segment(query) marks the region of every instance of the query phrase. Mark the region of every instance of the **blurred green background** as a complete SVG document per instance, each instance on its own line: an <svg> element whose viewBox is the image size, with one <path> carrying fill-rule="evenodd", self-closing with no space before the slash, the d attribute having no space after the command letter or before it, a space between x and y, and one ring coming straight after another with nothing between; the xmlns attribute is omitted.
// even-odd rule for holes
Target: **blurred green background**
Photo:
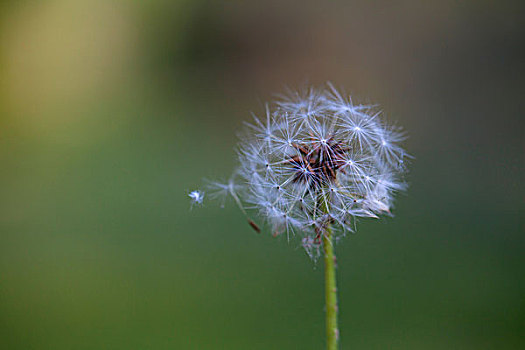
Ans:
<svg viewBox="0 0 525 350"><path fill-rule="evenodd" d="M405 147L415 156L409 176L410 190L398 198L394 219L360 221L357 233L338 243L341 349L525 349L525 260L524 215L525 7L523 1L412 1L266 2L140 1L22 1L0 2L0 349L322 349L324 345L323 265L312 263L296 242L253 233L233 204L223 209L211 202L202 209L189 210L188 191L202 186L202 178L228 178L235 163L236 130L285 86L320 85L327 81L346 88L358 101L380 103L386 115L406 128L410 135Z"/></svg>

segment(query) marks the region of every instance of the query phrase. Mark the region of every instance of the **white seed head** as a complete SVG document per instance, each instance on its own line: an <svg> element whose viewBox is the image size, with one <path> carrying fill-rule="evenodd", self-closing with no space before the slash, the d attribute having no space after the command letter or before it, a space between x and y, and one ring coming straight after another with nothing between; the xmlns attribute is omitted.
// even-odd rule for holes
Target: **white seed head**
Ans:
<svg viewBox="0 0 525 350"><path fill-rule="evenodd" d="M269 224L274 235L296 233L302 236L302 244L310 256L318 256L321 237L327 225L331 225L338 236L355 230L355 217L377 217L382 214L390 214L394 194L406 187L402 179L405 168L406 152L398 145L405 137L400 130L383 122L374 106L354 105L350 98L345 98L330 85L328 89L311 89L301 92L294 92L267 107L263 120L254 116L254 122L247 125L238 148L239 165L228 184L213 184L216 189L233 197L245 215L247 210L255 210ZM199 192L194 196L190 195L197 204L202 199Z"/></svg>

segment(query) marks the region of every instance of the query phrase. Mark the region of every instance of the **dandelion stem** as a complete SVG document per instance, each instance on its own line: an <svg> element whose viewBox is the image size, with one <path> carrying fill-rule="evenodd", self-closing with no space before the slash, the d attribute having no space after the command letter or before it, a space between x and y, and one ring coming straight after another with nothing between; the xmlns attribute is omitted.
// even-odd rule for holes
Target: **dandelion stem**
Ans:
<svg viewBox="0 0 525 350"><path fill-rule="evenodd" d="M336 268L336 257L334 251L332 232L332 228L330 224L328 224L323 235L324 258L325 266L325 292L326 314L327 350L337 350L338 346L339 333L337 321L338 306L337 303ZM328 204L326 198L323 198L323 206L326 212L328 209Z"/></svg>
<svg viewBox="0 0 525 350"><path fill-rule="evenodd" d="M336 258L334 252L332 238L332 230L330 226L328 226L323 237L325 268L325 283L326 321L327 343L327 350L336 350L338 347L339 332L337 322L337 313L338 309L337 302L337 293L335 269L335 260Z"/></svg>

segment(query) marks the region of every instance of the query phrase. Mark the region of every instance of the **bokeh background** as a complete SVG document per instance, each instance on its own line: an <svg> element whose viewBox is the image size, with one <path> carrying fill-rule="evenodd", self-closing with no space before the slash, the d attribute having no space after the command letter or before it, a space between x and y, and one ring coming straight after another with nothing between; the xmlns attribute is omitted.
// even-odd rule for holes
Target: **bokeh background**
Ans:
<svg viewBox="0 0 525 350"><path fill-rule="evenodd" d="M351 93L356 101L379 103L388 118L404 126L410 135L405 147L415 156L409 176L410 190L397 199L394 219L360 221L357 233L338 243L341 349L525 349L525 259L524 216L525 6L523 1L263 1L255 2L56 0L45 1L15 0L0 2L0 349L322 349L324 345L323 264L310 261L297 242L254 233L233 204L221 210L215 202L190 211L187 192L203 185L202 178L227 179L235 164L236 132L252 112L263 113L264 103L286 88L330 81Z"/></svg>

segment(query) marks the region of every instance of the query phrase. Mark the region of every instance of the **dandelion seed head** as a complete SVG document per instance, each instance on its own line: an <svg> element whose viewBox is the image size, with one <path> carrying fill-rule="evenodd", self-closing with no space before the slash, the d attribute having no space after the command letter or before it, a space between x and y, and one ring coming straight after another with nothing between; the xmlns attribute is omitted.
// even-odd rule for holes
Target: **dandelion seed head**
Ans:
<svg viewBox="0 0 525 350"><path fill-rule="evenodd" d="M267 107L262 119L254 116L254 122L247 124L238 148L239 165L228 184L212 183L217 193L232 195L242 211L247 215L246 210L255 210L270 226L274 234L300 235L302 244L310 256L317 256L319 252L319 232L323 232L329 224L334 228L335 234L340 236L355 231L355 218L360 217L378 217L383 214L390 214L395 193L406 188L403 178L407 155L400 144L405 137L401 130L384 122L375 106L357 105L330 85L327 89L310 89L289 93ZM194 191L189 196L197 203L203 202L200 192ZM321 204L326 201L325 209Z"/></svg>

